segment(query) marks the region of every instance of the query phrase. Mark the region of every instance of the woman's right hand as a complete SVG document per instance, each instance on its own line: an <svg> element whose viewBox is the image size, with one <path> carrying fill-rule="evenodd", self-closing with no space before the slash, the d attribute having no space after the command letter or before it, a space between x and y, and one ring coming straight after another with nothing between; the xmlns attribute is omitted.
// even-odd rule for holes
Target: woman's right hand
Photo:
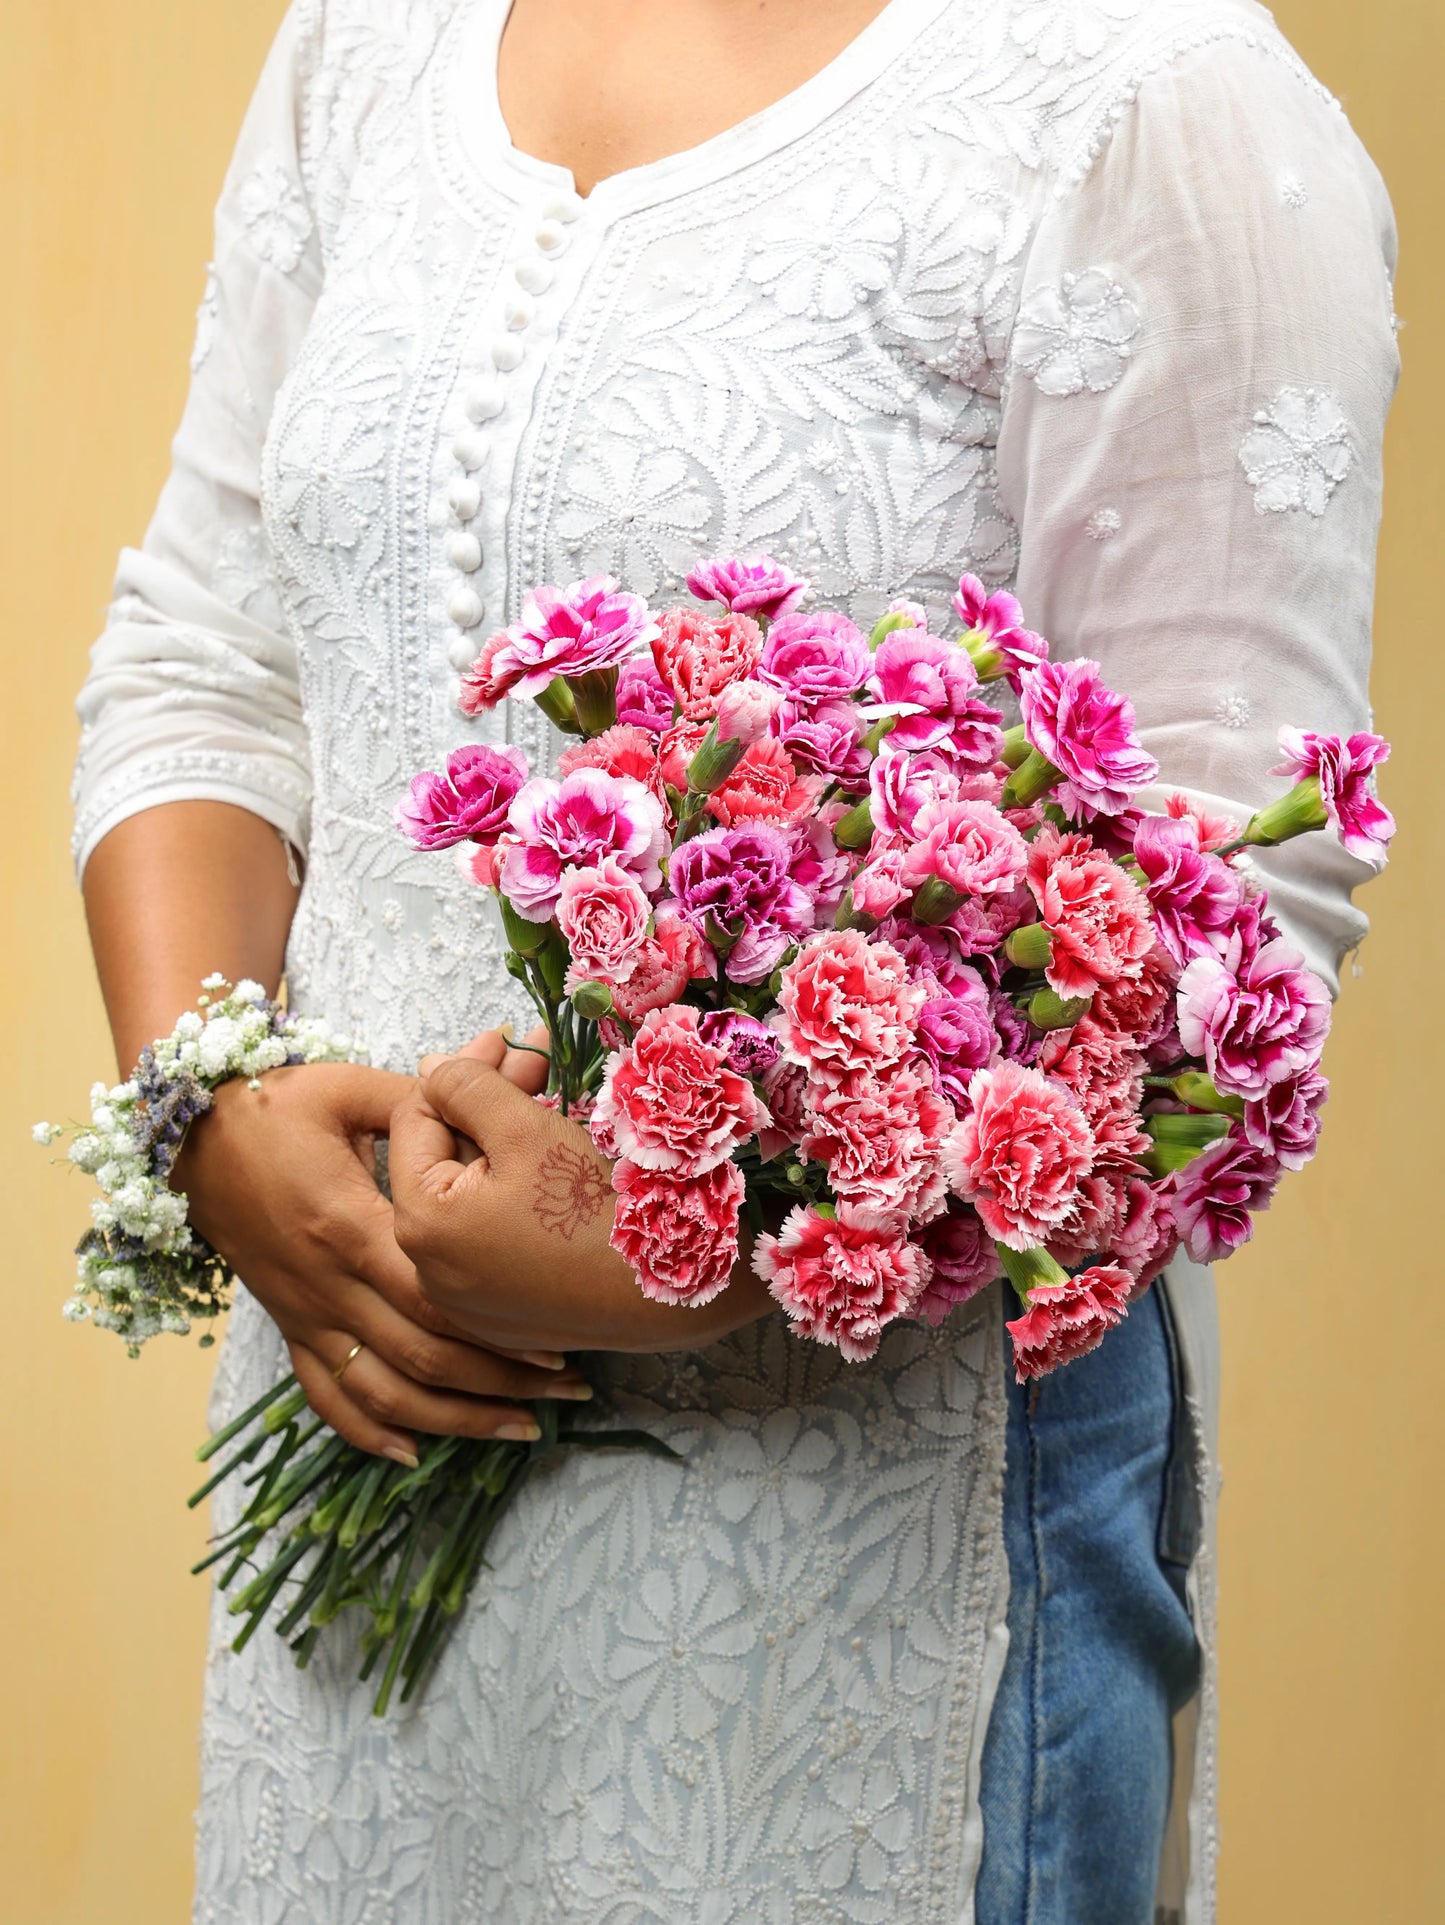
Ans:
<svg viewBox="0 0 1445 1925"><path fill-rule="evenodd" d="M395 1243L391 1205L375 1186L374 1141L387 1133L393 1108L414 1088L413 1079L357 1065L305 1065L269 1071L254 1091L240 1078L220 1086L211 1111L193 1126L174 1169L173 1184L188 1195L190 1220L235 1270L279 1326L312 1410L343 1437L366 1451L414 1464L417 1432L474 1437L534 1437L538 1427L524 1399L589 1396L581 1376L553 1352L508 1356L469 1341L422 1297L412 1265ZM355 1344L364 1347L345 1365Z"/></svg>

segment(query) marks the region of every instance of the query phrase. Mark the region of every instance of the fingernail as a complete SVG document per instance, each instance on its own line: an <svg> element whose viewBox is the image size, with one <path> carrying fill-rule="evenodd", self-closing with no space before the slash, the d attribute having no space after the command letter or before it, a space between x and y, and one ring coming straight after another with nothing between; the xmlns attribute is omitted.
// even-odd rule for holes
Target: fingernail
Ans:
<svg viewBox="0 0 1445 1925"><path fill-rule="evenodd" d="M509 1021L498 1026L497 1032L506 1043L510 1044L515 1041L515 1032L513 1024Z"/></svg>
<svg viewBox="0 0 1445 1925"><path fill-rule="evenodd" d="M385 1457L409 1470L417 1470L420 1466L420 1461L417 1455L398 1446L386 1446L382 1453Z"/></svg>
<svg viewBox="0 0 1445 1925"><path fill-rule="evenodd" d="M582 1401L590 1400L595 1396L593 1386L585 1382L569 1382L554 1385L547 1394L561 1400Z"/></svg>
<svg viewBox="0 0 1445 1925"><path fill-rule="evenodd" d="M539 1368L550 1370L560 1370L565 1367L567 1360L563 1354L547 1351L524 1351L518 1354L521 1360Z"/></svg>
<svg viewBox="0 0 1445 1925"><path fill-rule="evenodd" d="M534 1442L541 1438L541 1429L536 1423L514 1423L499 1426L494 1434L498 1438L511 1441Z"/></svg>

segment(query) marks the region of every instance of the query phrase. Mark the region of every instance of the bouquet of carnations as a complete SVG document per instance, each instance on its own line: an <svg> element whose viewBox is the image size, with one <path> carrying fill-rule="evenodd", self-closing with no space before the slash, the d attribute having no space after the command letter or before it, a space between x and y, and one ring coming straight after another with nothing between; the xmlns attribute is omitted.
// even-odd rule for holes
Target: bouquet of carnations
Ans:
<svg viewBox="0 0 1445 1925"><path fill-rule="evenodd" d="M729 1286L749 1223L752 1264L800 1334L865 1360L897 1318L939 1320L1004 1274L1022 1302L1009 1328L1020 1381L1091 1351L1182 1245L1200 1262L1222 1257L1244 1242L1282 1175L1312 1155L1327 1087L1318 1065L1331 1014L1327 991L1273 922L1245 851L1335 823L1347 848L1378 866L1394 826L1370 786L1384 741L1280 732L1290 790L1243 824L1203 813L1179 794L1151 814L1136 799L1160 772L1136 737L1133 708L1089 659L1055 662L1013 598L965 575L953 603L961 633L933 635L921 605L896 601L868 636L839 612L799 609L806 587L769 559L700 562L687 585L702 604L655 613L610 577L532 592L517 623L488 640L462 687L470 714L528 695L571 737L555 777L532 773L519 749L468 745L413 783L397 821L419 848L455 847L466 876L499 896L514 974L530 994L551 1038L551 1095L612 1163L613 1242L650 1298L700 1306ZM1023 719L1011 728L987 693L1009 683Z"/></svg>

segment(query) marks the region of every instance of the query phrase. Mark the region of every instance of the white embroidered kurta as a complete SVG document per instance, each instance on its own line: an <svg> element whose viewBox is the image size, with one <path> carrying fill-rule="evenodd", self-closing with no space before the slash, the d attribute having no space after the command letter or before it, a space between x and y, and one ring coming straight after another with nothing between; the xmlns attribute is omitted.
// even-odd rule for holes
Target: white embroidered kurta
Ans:
<svg viewBox="0 0 1445 1925"><path fill-rule="evenodd" d="M266 69L224 191L173 474L143 548L122 557L114 610L82 699L78 856L128 814L171 799L220 798L256 811L306 854L306 880L287 955L292 992L398 1070L517 1009L491 910L442 860L409 850L390 820L410 776L471 735L554 749L530 706L467 723L454 707L458 673L532 585L607 571L662 604L700 553L771 551L866 626L896 594L921 599L941 626L960 570L1014 585L1058 656L1090 653L1136 702L1143 738L1173 785L1235 814L1273 793L1276 727L1364 728L1382 427L1396 376L1388 199L1340 112L1248 0L897 0L813 81L728 133L577 195L566 172L513 150L495 98L495 54L507 0L297 0ZM207 1702L197 1917L211 1925L545 1925L959 1924L972 1918L980 1745L1006 1644L1000 1303L992 1292L937 1331L895 1328L870 1366L849 1366L767 1322L693 1357L599 1361L615 1410L673 1440L686 1466L592 1456L560 1461L526 1490L423 1707L376 1722L346 1654L299 1672L267 1631L233 1658L220 1618ZM1323 835L1267 860L1281 919L1328 976L1365 928L1348 895L1364 872ZM1215 1353L1209 1278L1184 1266L1168 1280L1184 1341L1205 1500L1211 1495ZM1188 1919L1212 1916L1212 1671L1208 1667L1188 1829L1169 1850L1166 1887L1188 1856ZM242 1292L217 1376L217 1416L227 1416L283 1366L276 1331ZM1193 1588L1208 1645L1208 1550Z"/></svg>

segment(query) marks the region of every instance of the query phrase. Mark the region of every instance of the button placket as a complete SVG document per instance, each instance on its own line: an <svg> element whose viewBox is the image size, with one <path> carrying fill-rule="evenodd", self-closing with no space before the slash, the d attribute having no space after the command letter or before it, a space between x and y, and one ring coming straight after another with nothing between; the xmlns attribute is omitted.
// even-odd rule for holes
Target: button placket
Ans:
<svg viewBox="0 0 1445 1925"><path fill-rule="evenodd" d="M557 282L556 262L565 252L584 203L573 193L553 192L531 216L530 238L514 263L503 295L500 321L487 344L482 364L465 384L461 406L466 419L451 441L451 454L457 470L446 487L440 509L447 532L442 545L452 582L444 597L446 615L452 626L447 645L448 662L461 675L472 666L478 652L477 633L488 613L480 582L486 557L480 526L486 493L482 479L495 454L496 434L486 430L514 405L515 383L507 378L521 372L528 358L528 338L538 322L540 300Z"/></svg>

